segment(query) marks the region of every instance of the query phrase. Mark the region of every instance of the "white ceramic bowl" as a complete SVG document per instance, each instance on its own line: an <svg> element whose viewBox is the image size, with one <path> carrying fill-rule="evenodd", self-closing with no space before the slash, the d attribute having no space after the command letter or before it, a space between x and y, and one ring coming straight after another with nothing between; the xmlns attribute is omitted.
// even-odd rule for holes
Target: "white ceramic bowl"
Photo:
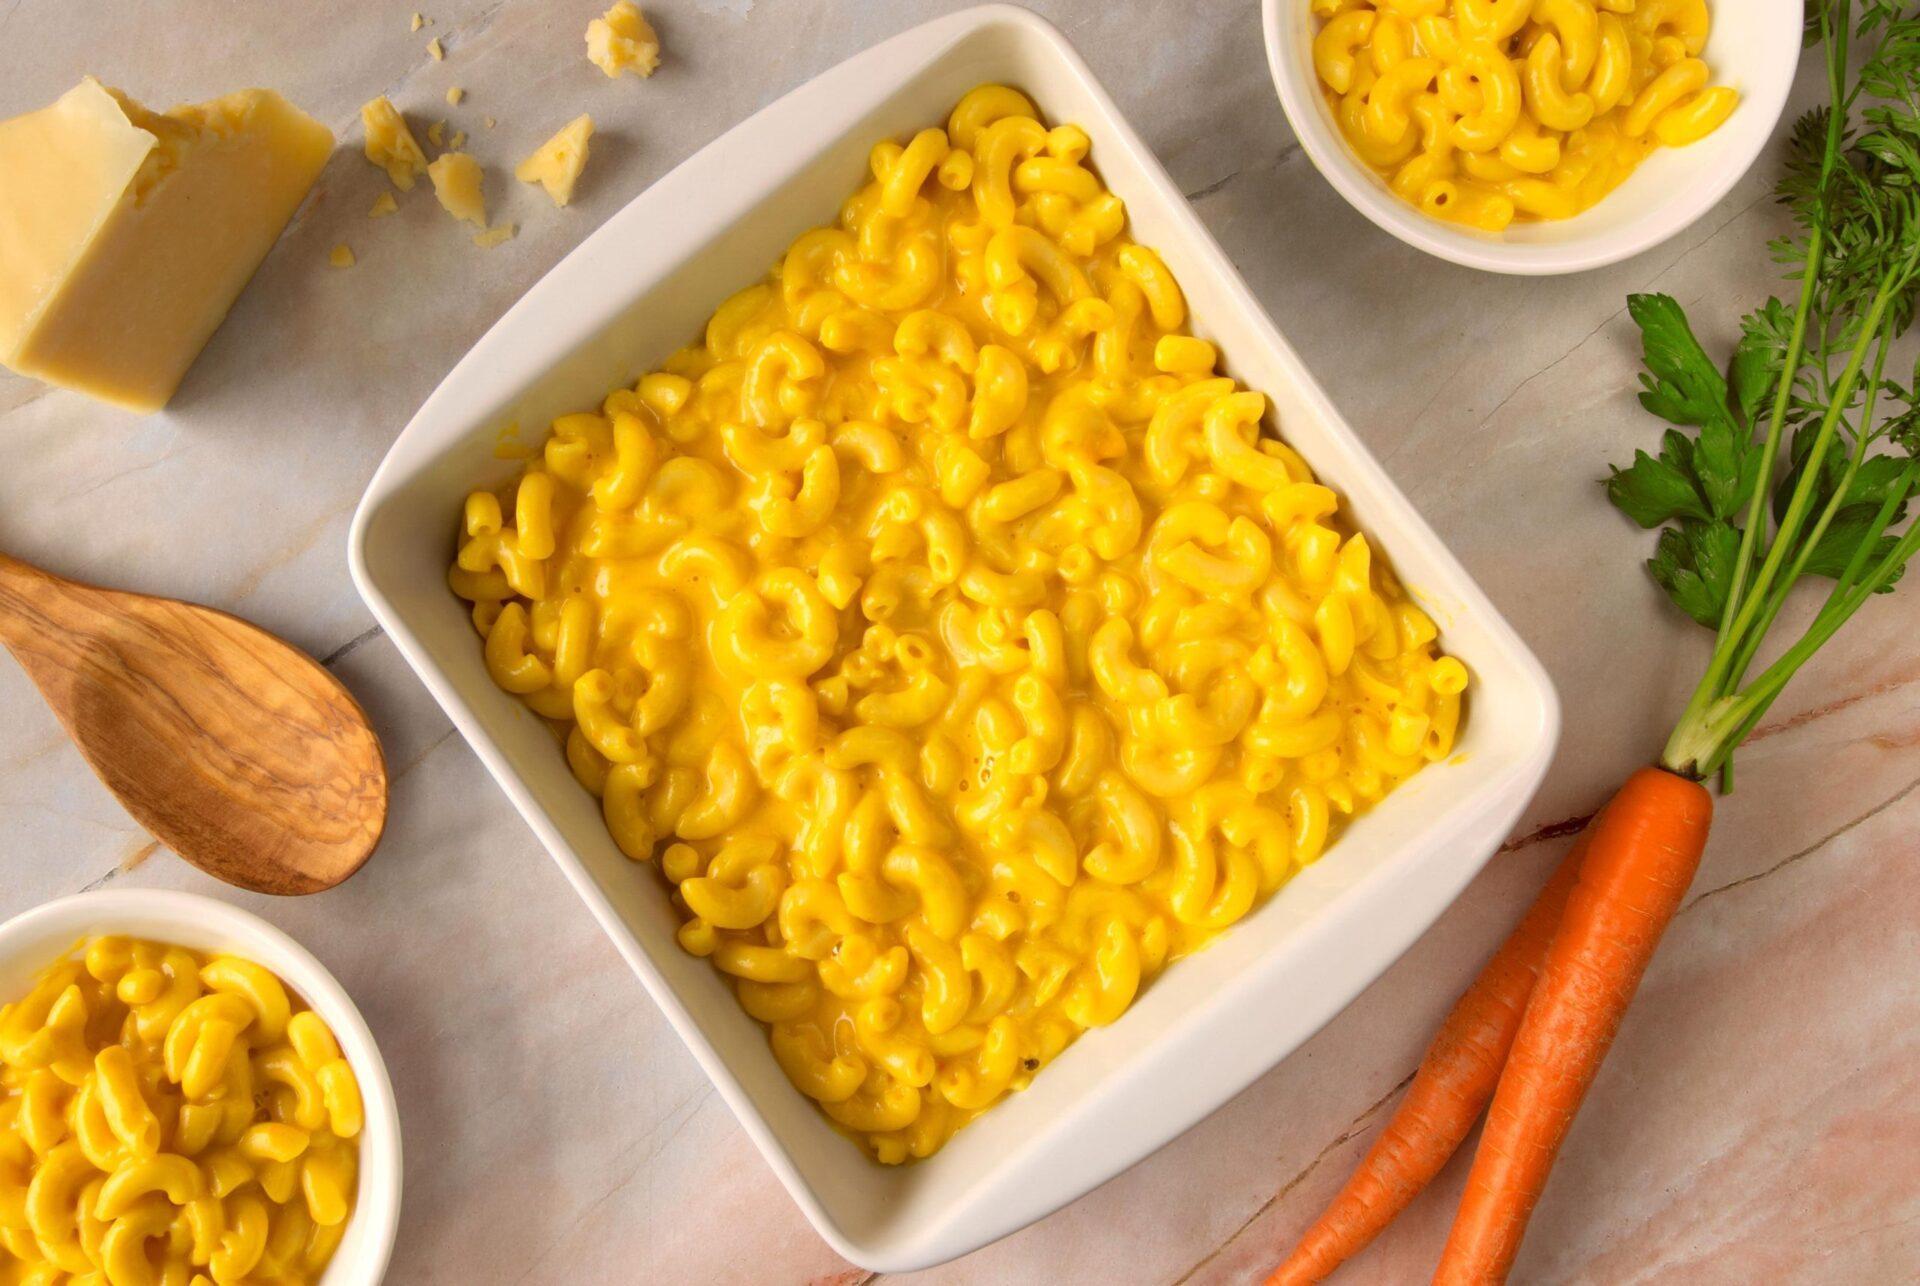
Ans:
<svg viewBox="0 0 1920 1286"><path fill-rule="evenodd" d="M364 1102L365 1122L360 1141L360 1174L355 1204L344 1238L318 1286L374 1286L382 1280L395 1240L401 1201L402 1160L398 1114L386 1068L366 1023L344 989L310 953L282 931L247 911L214 899L181 892L111 888L64 897L25 912L0 925L0 998L11 999L23 994L41 970L84 938L102 934L129 935L205 951L227 951L254 961L271 970L330 1026L356 1075Z"/></svg>
<svg viewBox="0 0 1920 1286"><path fill-rule="evenodd" d="M991 5L931 21L843 63L739 125L641 194L538 283L463 359L403 432L371 484L352 525L350 558L357 585L378 618L559 864L815 1226L839 1253L871 1270L906 1271L957 1257L1037 1219L1115 1175L1212 1111L1303 1042L1421 934L1487 860L1539 783L1558 733L1558 703L1541 668L1371 458L1278 333L1174 185L1059 32L1024 10ZM1272 396L1283 430L1384 549L1476 676L1459 756L1429 768L1352 826L1325 858L1206 950L1168 970L1117 1025L1085 1035L1025 1091L994 1107L928 1161L895 1169L873 1164L790 1085L724 978L675 944L676 917L657 871L626 860L608 837L597 802L577 785L544 723L490 681L466 608L445 586L458 517L469 489L504 483L514 468L493 454L501 427L518 422L534 435L557 414L592 406L698 333L710 311L774 262L797 233L833 220L842 200L862 182L871 143L940 122L965 91L992 80L1024 88L1052 120L1078 122L1093 138L1092 160L1128 206L1137 238L1159 249L1184 286L1197 329L1220 345L1229 371Z"/></svg>
<svg viewBox="0 0 1920 1286"><path fill-rule="evenodd" d="M1378 226L1411 245L1457 264L1509 274L1546 275L1584 271L1625 259L1665 241L1707 213L1754 163L1780 118L1794 78L1801 47L1803 0L1710 0L1713 27L1704 54L1717 82L1737 88L1743 99L1731 117L1713 134L1685 148L1658 150L1616 190L1590 210L1567 220L1515 223L1500 233L1486 233L1434 220L1393 193L1377 174L1359 161L1341 135L1312 67L1311 42L1319 24L1306 0L1263 0L1262 17L1269 68L1288 120L1311 161L1348 202Z"/></svg>

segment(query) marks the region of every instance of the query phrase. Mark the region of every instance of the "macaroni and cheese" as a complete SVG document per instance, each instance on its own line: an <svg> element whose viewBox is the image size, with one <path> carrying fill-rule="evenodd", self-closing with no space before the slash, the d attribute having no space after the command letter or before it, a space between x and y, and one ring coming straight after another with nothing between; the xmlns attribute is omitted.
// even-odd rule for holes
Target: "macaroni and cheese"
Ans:
<svg viewBox="0 0 1920 1286"><path fill-rule="evenodd" d="M1570 218L1607 196L1656 146L1690 144L1719 127L1739 101L1733 88L1709 85L1710 71L1700 57L1711 25L1706 0L1309 0L1322 22L1312 47L1314 65L1340 129L1360 159L1383 176L1397 194L1432 216L1495 232L1513 221Z"/></svg>
<svg viewBox="0 0 1920 1286"><path fill-rule="evenodd" d="M69 1280L131 1286L316 1281L343 1236L354 1199L362 1105L356 1079L325 1022L290 995L273 973L246 959L119 937L98 937L46 970L25 997L0 1008L0 1284L50 1286Z"/></svg>
<svg viewBox="0 0 1920 1286"><path fill-rule="evenodd" d="M1018 91L987 85L965 96L946 125L871 150L871 178L830 226L802 234L767 279L722 303L699 340L591 412L563 415L515 483L468 497L449 583L471 606L492 677L564 733L566 756L627 856L657 862L684 917L678 941L726 974L794 1083L884 1163L925 1156L1090 1028L1113 1022L1162 968L1231 924L1318 855L1342 821L1451 748L1468 676L1295 451L1261 430L1267 400L1218 372L1214 345L1187 332L1183 292L1159 254L1126 238L1124 207L1088 166L1089 137L1073 125L1046 126Z"/></svg>

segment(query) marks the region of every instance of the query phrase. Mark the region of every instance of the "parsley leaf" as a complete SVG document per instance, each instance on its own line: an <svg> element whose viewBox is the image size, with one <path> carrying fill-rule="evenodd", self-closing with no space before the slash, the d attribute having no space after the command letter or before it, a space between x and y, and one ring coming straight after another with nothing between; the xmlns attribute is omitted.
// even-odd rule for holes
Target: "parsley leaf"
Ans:
<svg viewBox="0 0 1920 1286"><path fill-rule="evenodd" d="M1863 461L1847 491L1843 503L1847 506L1877 507L1900 485L1907 470L1907 462L1902 458L1890 455L1875 455ZM1904 503L1896 513L1895 522L1904 511Z"/></svg>
<svg viewBox="0 0 1920 1286"><path fill-rule="evenodd" d="M1730 380L1735 401L1747 423L1753 424L1774 394L1790 341L1792 318L1785 305L1778 298L1769 298L1766 304L1742 320L1742 336L1734 350L1730 368Z"/></svg>
<svg viewBox="0 0 1920 1286"><path fill-rule="evenodd" d="M1875 508L1902 482L1907 466L1904 458L1880 453L1863 460L1841 501L1842 509L1858 507ZM1804 426L1796 433L1791 456L1793 463L1776 490L1774 504L1776 518L1785 511L1804 468L1806 453L1804 438L1811 436L1812 426ZM1846 461L1830 454L1823 463L1822 476L1812 492L1814 512L1826 507L1845 473ZM1895 521L1905 514L1903 504L1895 513Z"/></svg>
<svg viewBox="0 0 1920 1286"><path fill-rule="evenodd" d="M1682 307L1667 294L1638 294L1629 297L1629 311L1642 333L1645 368L1640 401L1649 411L1673 424L1700 429L1693 454L1693 477L1713 517L1725 518L1734 513L1748 492L1740 485L1751 467L1751 436L1736 422L1730 408L1728 384L1691 331Z"/></svg>
<svg viewBox="0 0 1920 1286"><path fill-rule="evenodd" d="M1646 563L1651 574L1679 607L1700 624L1712 628L1717 625L1725 605L1738 550L1739 536L1735 528L1728 523L1685 520L1662 531L1653 557Z"/></svg>
<svg viewBox="0 0 1920 1286"><path fill-rule="evenodd" d="M1728 598L1741 535L1733 520L1755 484L1764 455L1747 426L1751 416L1771 395L1783 367L1791 319L1776 300L1747 317L1730 369L1731 383L1712 362L1692 332L1682 307L1668 295L1640 294L1629 297L1629 312L1642 334L1644 367L1640 400L1647 409L1677 427L1666 430L1657 456L1639 450L1628 468L1613 470L1606 484L1611 503L1645 529L1674 523L1663 531L1648 569L1677 605L1702 624L1715 626Z"/></svg>
<svg viewBox="0 0 1920 1286"><path fill-rule="evenodd" d="M1842 575L1857 549L1874 535L1875 515L1891 496L1898 499L1890 518L1896 524L1906 516L1907 460L1891 455L1874 455L1862 461L1823 534L1808 556L1804 572L1836 579ZM1824 476L1814 491L1816 511L1828 506L1844 472L1844 463L1835 461L1835 467L1823 469ZM1893 546L1895 537L1883 535L1874 540L1869 563L1877 563ZM1898 573L1876 591L1889 592L1899 578ZM1801 470L1797 467L1787 480L1796 479Z"/></svg>
<svg viewBox="0 0 1920 1286"><path fill-rule="evenodd" d="M1871 536L1877 506L1863 505L1840 510L1808 558L1805 572L1834 579L1840 577L1862 542ZM1894 548L1897 539L1891 535L1881 535L1875 542L1869 561L1876 564ZM1875 587L1875 593L1890 593L1906 569L1902 566L1896 568L1892 577Z"/></svg>
<svg viewBox="0 0 1920 1286"><path fill-rule="evenodd" d="M1666 434L1660 454L1656 459L1640 449L1628 469L1614 469L1606 484L1611 501L1643 528L1651 528L1676 518L1687 517L1705 520L1713 517L1693 480L1693 442L1677 430L1669 430Z"/></svg>
<svg viewBox="0 0 1920 1286"><path fill-rule="evenodd" d="M1636 294L1629 297L1629 313L1642 332L1644 360L1648 373L1641 377L1644 389L1639 399L1648 410L1676 425L1702 426L1725 414L1727 385L1691 331L1680 304L1665 294Z"/></svg>

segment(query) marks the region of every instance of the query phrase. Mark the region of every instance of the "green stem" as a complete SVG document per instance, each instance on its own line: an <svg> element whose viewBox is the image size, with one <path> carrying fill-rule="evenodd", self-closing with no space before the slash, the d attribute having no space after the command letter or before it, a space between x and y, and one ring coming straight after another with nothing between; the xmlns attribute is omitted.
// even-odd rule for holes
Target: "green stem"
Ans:
<svg viewBox="0 0 1920 1286"><path fill-rule="evenodd" d="M1920 549L1920 519L1895 538L1887 534L1920 482L1920 458L1899 472L1814 619L1798 639L1751 681L1747 673L1790 594L1843 510L1867 458L1889 347L1904 324L1898 304L1920 278L1920 245L1910 193L1896 193L1892 212L1875 205L1864 190L1847 190L1867 202L1859 212L1869 239L1892 238L1906 253L1874 280L1870 270L1854 269L1844 292L1824 297L1822 279L1838 196L1835 175L1859 86L1846 87L1851 0L1834 0L1820 7L1831 102L1818 181L1806 214L1807 240L1800 295L1770 416L1762 460L1757 465L1712 656L1660 758L1664 768L1694 778L1719 772L1731 788L1732 756L1798 672L1875 593L1889 588ZM1771 540L1765 515L1788 416L1810 341L1819 345L1807 377L1824 405ZM1852 437L1853 451L1824 502L1826 456L1843 430ZM1848 417L1870 353L1874 358L1857 431ZM1905 1L1886 10L1871 4L1864 29L1905 10ZM1837 344L1850 348L1838 378L1833 377L1831 361ZM1867 285L1873 292L1864 316L1854 308ZM1848 178L1858 183L1878 181L1849 169Z"/></svg>
<svg viewBox="0 0 1920 1286"><path fill-rule="evenodd" d="M1835 397L1821 421L1786 512L1750 592L1731 629L1717 646L1701 683L1680 722L1683 726L1726 694L1726 683L1734 658L1778 576L1789 552L1797 549L1796 540L1806 516L1825 455L1866 358L1904 274L1903 268L1890 269L1876 292L1873 303L1834 391Z"/></svg>
<svg viewBox="0 0 1920 1286"><path fill-rule="evenodd" d="M1712 702L1722 696L1716 664L1734 638L1734 626L1743 603L1743 593L1765 524L1765 502L1772 489L1772 476L1781 446L1792 389L1804 349L1807 329L1824 249L1824 226L1817 223L1810 233L1809 250L1788 347L1777 386L1764 446L1760 471L1753 484L1727 598L1717 631L1713 659L1682 712L1677 728L1698 720Z"/></svg>
<svg viewBox="0 0 1920 1286"><path fill-rule="evenodd" d="M1795 376L1803 353L1811 306L1824 253L1823 228L1817 227L1811 232L1808 258L1787 351L1775 395L1762 456L1761 472L1754 483L1726 602L1717 637L1723 643L1742 604L1746 583L1764 525L1765 501L1771 490L1772 476L1779 451Z"/></svg>
<svg viewBox="0 0 1920 1286"><path fill-rule="evenodd" d="M1867 531L1867 538L1862 540L1840 576L1836 578L1835 596L1857 585L1874 548L1898 511L1916 487L1920 487L1920 458L1910 463L1902 475L1889 490Z"/></svg>
<svg viewBox="0 0 1920 1286"><path fill-rule="evenodd" d="M1878 542L1920 475L1919 463L1909 468L1901 483L1890 492L1842 578L1802 637L1740 692L1717 699L1696 720L1677 728L1661 759L1662 766L1683 775L1707 776L1721 769L1746 733L1750 732L1799 669L1882 587L1889 583L1920 547L1920 522L1913 523L1866 577L1860 576L1869 552Z"/></svg>
<svg viewBox="0 0 1920 1286"><path fill-rule="evenodd" d="M1891 326L1880 331L1878 348L1861 418L1862 430L1854 435L1855 446L1841 477L1813 527L1802 541L1786 574L1772 590L1758 620L1743 636L1723 686L1728 693L1738 689L1767 634L1833 520L1846 505L1846 497L1866 458L1871 438L1865 427L1871 425L1893 336Z"/></svg>
<svg viewBox="0 0 1920 1286"><path fill-rule="evenodd" d="M1810 230L1808 252L1802 275L1801 290L1770 413L1760 473L1751 493L1726 603L1717 632L1716 650L1725 644L1742 603L1747 581L1764 527L1765 502L1772 489L1772 476L1779 452L1792 393L1805 347L1805 340L1825 250L1826 217L1824 205ZM1821 169L1821 188L1824 193L1842 148L1847 114L1837 109L1844 96L1844 76L1850 27L1846 0L1836 5L1840 15L1838 30L1827 30L1828 54L1827 64L1830 98L1837 108L1830 114ZM1822 22L1833 23L1831 10Z"/></svg>
<svg viewBox="0 0 1920 1286"><path fill-rule="evenodd" d="M1674 732L1701 720L1710 704L1723 695L1720 662L1730 646L1738 647L1736 625L1744 605L1748 579L1765 530L1765 503L1772 490L1772 476L1778 458L1791 399L1805 349L1806 337L1825 253L1827 214L1824 198L1811 226L1799 297L1770 412L1760 471L1753 484L1726 601L1716 633L1715 649L1707 671L1689 699ZM1830 180L1843 146L1847 118L1845 76L1851 30L1850 0L1837 0L1822 13L1831 110L1821 165L1821 193L1830 192Z"/></svg>
<svg viewBox="0 0 1920 1286"><path fill-rule="evenodd" d="M1775 581L1790 552L1797 552L1800 529L1806 520L1826 456L1870 350L1878 336L1888 311L1905 279L1904 266L1888 269L1876 291L1873 302L1833 392L1833 398L1823 416L1803 466L1803 470L1750 595L1734 625L1733 634L1736 638L1747 633L1758 611L1757 605Z"/></svg>
<svg viewBox="0 0 1920 1286"><path fill-rule="evenodd" d="M1751 727L1778 696L1795 674L1920 548L1920 523L1910 527L1868 578L1822 611L1801 639L1740 694L1729 700L1727 710L1716 722L1721 723L1716 746L1709 751L1704 762L1697 764L1698 770L1710 774L1735 747L1739 730Z"/></svg>

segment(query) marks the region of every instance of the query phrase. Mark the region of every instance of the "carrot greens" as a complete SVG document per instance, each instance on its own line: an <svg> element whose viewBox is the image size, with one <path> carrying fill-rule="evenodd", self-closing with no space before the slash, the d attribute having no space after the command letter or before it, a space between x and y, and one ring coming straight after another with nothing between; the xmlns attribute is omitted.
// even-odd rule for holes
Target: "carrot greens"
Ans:
<svg viewBox="0 0 1920 1286"><path fill-rule="evenodd" d="M1770 248L1799 286L1793 305L1774 298L1746 317L1724 375L1696 338L1680 305L1666 294L1634 295L1628 304L1643 341L1642 405L1670 424L1657 453L1640 452L1606 481L1612 503L1645 528L1662 528L1648 571L1682 611L1717 632L1712 657L1660 760L1667 769L1697 778L1719 772L1730 789L1732 752L1815 651L1875 594L1891 591L1920 544L1920 523L1899 530L1920 483L1920 363L1905 385L1888 373L1893 347L1913 322L1920 281L1920 13L1901 0L1833 0L1809 5L1809 37L1822 43L1831 102L1802 116L1790 133L1788 166L1778 189L1796 228ZM1753 675L1763 643L1795 586L1809 575L1831 580L1825 602L1800 637ZM1856 41L1865 55L1850 77Z"/></svg>
<svg viewBox="0 0 1920 1286"><path fill-rule="evenodd" d="M1656 767L1638 769L1607 803L1517 929L1447 1019L1398 1110L1350 1181L1267 1285L1316 1282L1365 1245L1436 1175L1486 1105L1486 1123L1434 1281L1439 1286L1505 1282L1556 1156L1702 859L1714 811L1707 776L1730 788L1732 754L1804 663L1873 596L1891 591L1920 546L1920 521L1908 522L1908 507L1920 499L1920 364L1900 383L1894 348L1913 323L1920 289L1920 5L1913 0L1809 0L1809 40L1822 43L1830 103L1796 122L1780 192L1796 229L1771 247L1797 286L1792 304L1773 298L1747 316L1724 369L1707 355L1677 300L1653 293L1628 300L1643 343L1642 405L1670 425L1656 452L1642 451L1606 481L1611 500L1640 526L1661 530L1648 570L1679 608L1716 633L1710 660ZM1794 588L1809 577L1828 580L1827 596L1797 639L1763 662L1762 647Z"/></svg>

